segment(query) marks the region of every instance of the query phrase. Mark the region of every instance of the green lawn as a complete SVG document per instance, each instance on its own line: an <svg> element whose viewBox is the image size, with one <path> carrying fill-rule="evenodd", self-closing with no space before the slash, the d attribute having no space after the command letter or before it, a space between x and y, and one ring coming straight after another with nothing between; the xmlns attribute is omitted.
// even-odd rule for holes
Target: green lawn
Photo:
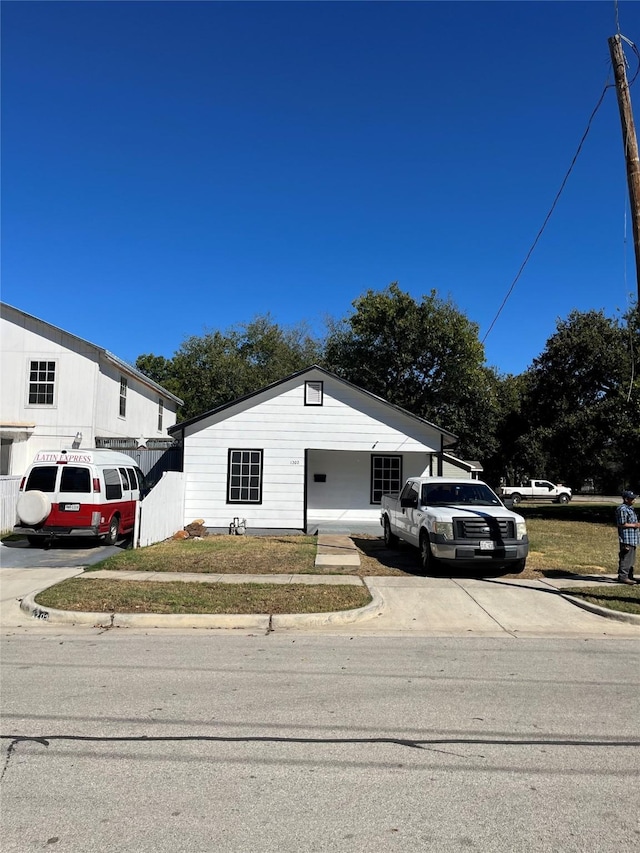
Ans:
<svg viewBox="0 0 640 853"><path fill-rule="evenodd" d="M362 607L371 601L370 593L365 586L340 585L272 584L249 583L243 584L135 581L119 580L105 580L89 576L84 578L71 578L38 594L37 603L44 606L68 611L177 614L190 613L231 614L239 613L250 614L314 613L338 611Z"/></svg>

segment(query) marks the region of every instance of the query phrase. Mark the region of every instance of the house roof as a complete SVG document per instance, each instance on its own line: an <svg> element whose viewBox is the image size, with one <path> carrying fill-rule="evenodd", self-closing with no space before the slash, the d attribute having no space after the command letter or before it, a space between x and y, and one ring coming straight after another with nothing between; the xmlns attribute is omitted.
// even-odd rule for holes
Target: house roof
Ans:
<svg viewBox="0 0 640 853"><path fill-rule="evenodd" d="M442 434L444 444L451 446L457 442L457 436L447 430L396 405L391 403L376 395L336 375L317 365L312 365L260 389L238 398L230 402L214 408L194 417L171 426L168 430L169 434L179 433L183 429L211 416L217 414L269 391L294 379L301 377L313 371L318 372L375 400L407 417L433 429Z"/></svg>
<svg viewBox="0 0 640 853"><path fill-rule="evenodd" d="M450 453L444 453L444 458L454 464L465 468L470 471L477 471L481 472L484 470L482 465L479 461L463 460Z"/></svg>
<svg viewBox="0 0 640 853"><path fill-rule="evenodd" d="M37 317L5 303L0 301L0 309L2 314L7 320L6 310L38 322L68 337L78 341L86 347L92 348L96 353L117 366L123 372L127 373L145 385L155 390L167 398L182 406L184 401L179 398L141 372L137 368L121 359L106 349Z"/></svg>

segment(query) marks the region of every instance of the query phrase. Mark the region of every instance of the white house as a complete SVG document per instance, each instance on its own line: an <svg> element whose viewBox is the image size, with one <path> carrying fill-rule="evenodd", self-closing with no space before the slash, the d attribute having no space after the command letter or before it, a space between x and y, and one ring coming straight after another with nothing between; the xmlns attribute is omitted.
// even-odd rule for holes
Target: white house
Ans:
<svg viewBox="0 0 640 853"><path fill-rule="evenodd" d="M457 442L455 435L315 366L289 376L257 392L169 428L169 433L183 441L185 484L185 524L201 517L209 528L226 530L237 519L246 519L247 529L275 528L314 531L321 527L356 529L364 522L378 524L382 493L399 490L407 476L443 474L445 449ZM470 469L457 468L457 476L472 476Z"/></svg>
<svg viewBox="0 0 640 853"><path fill-rule="evenodd" d="M125 446L124 440L157 442L168 437L168 428L175 424L177 408L181 400L108 351L46 322L4 303L0 303L0 328L1 374L0 403L1 475L21 475L38 450L68 447Z"/></svg>

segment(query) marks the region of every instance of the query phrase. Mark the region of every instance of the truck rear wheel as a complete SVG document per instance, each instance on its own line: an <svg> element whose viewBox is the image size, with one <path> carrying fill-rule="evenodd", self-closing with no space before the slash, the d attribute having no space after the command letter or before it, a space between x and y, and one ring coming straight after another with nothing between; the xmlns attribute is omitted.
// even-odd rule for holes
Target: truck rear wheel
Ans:
<svg viewBox="0 0 640 853"><path fill-rule="evenodd" d="M385 517L383 526L384 532L384 539L385 545L389 548L393 548L397 546L399 541L397 536L393 534L390 527L390 523L388 517Z"/></svg>
<svg viewBox="0 0 640 853"><path fill-rule="evenodd" d="M507 496L510 497L514 506L516 506L520 504L522 500L522 496L518 493L517 492Z"/></svg>

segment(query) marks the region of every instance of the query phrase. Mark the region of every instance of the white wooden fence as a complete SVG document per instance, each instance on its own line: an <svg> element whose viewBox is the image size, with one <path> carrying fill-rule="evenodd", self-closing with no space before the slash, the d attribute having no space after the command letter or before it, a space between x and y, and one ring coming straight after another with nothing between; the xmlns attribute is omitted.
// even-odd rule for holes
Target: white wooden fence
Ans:
<svg viewBox="0 0 640 853"><path fill-rule="evenodd" d="M168 538L184 527L184 472L166 471L161 479L139 505L136 528L133 539L134 547L144 547Z"/></svg>
<svg viewBox="0 0 640 853"><path fill-rule="evenodd" d="M5 476L0 476L0 532L2 535L11 531L15 523L17 498L19 493L19 488L21 477Z"/></svg>

